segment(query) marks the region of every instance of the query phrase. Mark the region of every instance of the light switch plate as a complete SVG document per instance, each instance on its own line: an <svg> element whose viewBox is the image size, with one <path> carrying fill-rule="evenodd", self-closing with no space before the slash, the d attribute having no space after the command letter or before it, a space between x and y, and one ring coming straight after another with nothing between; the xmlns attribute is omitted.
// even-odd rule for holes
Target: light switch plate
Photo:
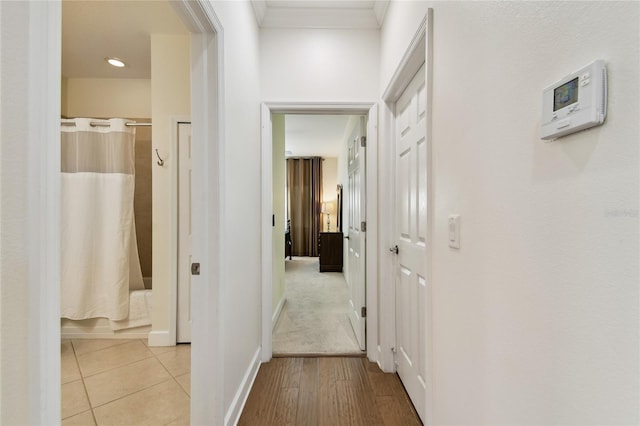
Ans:
<svg viewBox="0 0 640 426"><path fill-rule="evenodd" d="M460 249L460 216L456 214L453 214L448 216L448 237L449 243L448 241L449 247Z"/></svg>

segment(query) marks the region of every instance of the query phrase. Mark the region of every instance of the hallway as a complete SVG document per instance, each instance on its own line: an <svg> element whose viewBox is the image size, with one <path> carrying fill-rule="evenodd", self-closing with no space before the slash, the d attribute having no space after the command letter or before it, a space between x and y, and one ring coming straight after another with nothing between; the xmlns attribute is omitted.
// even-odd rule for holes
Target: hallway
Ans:
<svg viewBox="0 0 640 426"><path fill-rule="evenodd" d="M377 365L359 357L343 358L333 357L321 358L277 358L261 366L239 422L239 426L324 425L376 425L401 426L422 425L397 375L383 373Z"/></svg>
<svg viewBox="0 0 640 426"><path fill-rule="evenodd" d="M152 97L153 133L152 154L168 160L164 166L150 162L164 189L174 186L177 155L171 150L169 114L191 114L193 121L193 262L201 275L192 278L193 351L190 419L196 425L236 424L262 362L270 357L273 313L281 301L268 284L273 247L269 245L274 220L266 173L273 168L264 129L269 127L269 111L279 113L378 107L378 140L366 140L374 184L366 186L367 208L367 356L387 371L397 371L398 335L428 339L428 345L415 345L411 355L422 359L429 392L417 401L427 408L429 424L639 424L640 200L640 79L640 2L342 1L338 2L177 0L170 3L189 24L189 62L167 61L166 75L189 74L191 99L177 112L177 96ZM99 418L105 407L123 405L129 395L113 394L106 403L81 385L102 378L102 371L90 371L60 379L60 343L60 205L60 117L70 100L61 98L62 87L82 89L62 78L62 2L0 2L0 45L7 48L0 64L2 87L1 129L0 284L0 424L53 424L82 413ZM591 81L607 82L608 117L602 125L551 141L541 140L542 110L556 107L543 95L569 77L581 79L580 94L593 94ZM419 149L428 173L419 175L398 158L397 141L408 123L398 120L400 94L424 61L425 81L415 101L427 120L427 134ZM154 310L163 315L154 315L150 343L172 345L175 268L167 261L153 261ZM408 253L391 230L420 230L427 255L424 277L404 267L398 253ZM153 218L152 232L163 248L153 252L173 255L170 197L153 197L165 219ZM293 387L280 370L278 393L269 400L282 406L305 401L304 379ZM331 395L335 410L350 414L342 405L358 381L336 380ZM411 311L397 308L398 294L415 306L425 305L414 330L398 327ZM162 362L144 342L124 343L145 356L137 361L156 368ZM426 196L398 199L397 182L412 187L426 182ZM160 377L182 401L188 397L175 375L157 368ZM61 395L76 387L83 399L74 410L61 409ZM595 60L606 62L606 75L575 74ZM576 103L559 108L581 115L587 106L579 94ZM323 359L317 361L317 398L322 400ZM413 221L402 210L416 205L427 210ZM402 282L417 281L423 294L405 291ZM108 66L97 46L94 65ZM267 417L272 407L262 405L253 415ZM158 47L157 59L178 56ZM81 353L73 360L77 365L92 357ZM295 368L303 378L306 358ZM184 85L169 83L164 86L176 91ZM368 413L353 413L358 422ZM297 408L293 422L305 411ZM564 117L557 126L571 125Z"/></svg>

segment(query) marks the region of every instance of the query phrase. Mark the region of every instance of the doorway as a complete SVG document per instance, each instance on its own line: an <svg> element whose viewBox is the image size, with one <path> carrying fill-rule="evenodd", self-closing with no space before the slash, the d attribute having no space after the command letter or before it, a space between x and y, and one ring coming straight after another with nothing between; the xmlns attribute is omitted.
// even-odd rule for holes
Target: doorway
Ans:
<svg viewBox="0 0 640 426"><path fill-rule="evenodd" d="M266 362L271 359L273 352L273 338L272 331L275 320L273 299L273 271L274 259L284 257L284 253L276 253L273 249L273 239L282 237L273 234L272 225L274 207L273 202L273 165L272 114L306 114L363 115L368 117L368 123L367 132L371 146L377 147L377 106L373 104L362 104L342 105L338 107L323 105L304 104L292 105L271 105L263 104L262 113L263 131L262 135L263 153L262 157L263 171L263 201L262 206L263 218L269 218L263 224L262 286L263 290L262 317L262 328L263 345L262 360ZM367 247L371 247L370 252L372 256L363 271L367 279L376 280L375 255L374 247L377 242L377 234L375 225L377 217L375 208L370 208L370 214L367 218L371 230L365 243ZM377 183L369 177L367 181L366 194L366 206L375 206ZM366 297L366 304L374 307L372 311L375 318L375 308L377 301L375 292L370 292ZM377 324L368 317L371 324L367 330L367 336L375 335ZM375 149L366 155L366 161L375 165L376 161ZM373 341L369 339L366 346L373 352L371 348Z"/></svg>
<svg viewBox="0 0 640 426"><path fill-rule="evenodd" d="M153 86L151 76L151 52L154 46L152 35L165 34L184 38L183 44L188 47L188 32L169 4L159 2L152 4L100 2L62 2L62 67L61 117L89 117L93 119L125 118L136 122L135 126L127 127L135 136L135 166L132 173L135 177L133 208L135 233L132 237L132 259L139 259L145 290L140 290L131 279L119 303L126 306L135 296L141 300L136 321L114 327L105 320L91 317L100 317L94 312L78 312L69 318L83 321L62 320L63 335L74 338L110 337L115 338L145 338L151 330L152 306L163 309L162 294L167 286L161 270L156 278L159 282L153 283L153 271L158 272L158 264L168 264L165 260L157 262L164 245L156 230L152 231L152 221L161 224L169 216L157 201L171 189L157 183L163 174L163 167L155 162L167 157L166 143L168 136L161 121L152 127ZM87 286L81 282L96 282L104 273L97 272L84 278L70 291L68 283L74 281L64 274L62 303L72 294ZM187 83L179 98L188 106L188 69L189 57L187 52L175 60L185 69ZM63 249L62 262L92 264L97 256L82 261ZM78 227L73 220L69 227L83 229L79 232L95 236L95 230L102 226ZM122 67L111 66L102 56L118 56L123 60ZM98 156L108 162L109 155L117 159L117 152ZM132 263L122 268L131 270L131 276L135 276L135 267ZM144 29L139 23L142 16L149 19ZM105 269L115 269L114 262L105 263ZM63 179L63 188L69 183L67 174ZM70 209L63 205L63 219ZM122 29L117 32L112 31L114 25ZM109 127L91 127L107 131ZM156 304L151 300L156 292ZM114 174L104 178L117 178ZM156 40L156 50L161 42ZM164 169L170 169L171 165L165 165ZM149 123L144 128L141 122Z"/></svg>
<svg viewBox="0 0 640 426"><path fill-rule="evenodd" d="M192 315L200 320L197 327L192 330L193 339L202 343L192 355L192 367L195 373L190 387L198 391L193 393L191 421L197 424L211 424L222 423L222 388L218 366L209 364L211 359L219 359L218 329L219 277L215 272L218 268L219 250L210 234L218 233L221 205L218 195L220 168L221 110L219 100L224 98L224 90L218 70L222 67L222 27L210 3L202 1L177 1L172 4L191 33L191 50L203 61L191 63L192 81L192 117L197 118L193 128L195 161L194 168L194 192L205 194L197 200L199 209L193 213L193 225L205 230L194 242L194 256L207 265L193 281L204 283L193 293ZM40 148L29 155L29 163L46 165L37 177L39 184L30 195L42 209L33 209L33 215L40 211L52 212L45 222L30 215L30 223L40 223L43 232L31 241L38 258L34 283L29 293L34 295L32 312L31 340L33 344L29 364L32 371L29 396L31 414L34 422L45 424L58 423L60 418L60 358L55 355L59 350L59 285L41 277L59 275L59 225L57 221L60 200L46 194L59 194L59 163L54 159L59 157L59 121L57 114L60 110L60 38L61 24L60 4L52 3L45 5L31 5L31 18L41 24L29 27L34 40L33 51L44 59L32 61L32 67L40 77L28 79L28 87L39 87L56 90L29 90L29 99L32 104L44 105L42 109L30 109L29 116L33 123L44 123L36 127L39 139L30 143Z"/></svg>
<svg viewBox="0 0 640 426"><path fill-rule="evenodd" d="M392 346L393 358L387 358L387 362L392 362L422 421L426 424L433 423L432 302L431 260L433 203L431 146L432 82L433 63L432 50L432 32L433 12L430 8L382 97L386 105L383 118L392 130L388 133L390 142L385 148L390 168L389 181L385 188L391 202L384 209L382 214L392 225L388 227L387 232L392 261L383 263L383 275L395 285L380 289L382 297L395 300L394 309L385 315L392 330L393 341L384 343Z"/></svg>
<svg viewBox="0 0 640 426"><path fill-rule="evenodd" d="M364 273L360 268L349 268L349 223L351 204L342 200L349 194L349 148L350 135L363 133L364 116L342 114L272 114L273 170L273 212L274 216L273 239L273 351L276 356L338 354L359 356L363 354L349 319L350 308L353 304L348 270Z"/></svg>

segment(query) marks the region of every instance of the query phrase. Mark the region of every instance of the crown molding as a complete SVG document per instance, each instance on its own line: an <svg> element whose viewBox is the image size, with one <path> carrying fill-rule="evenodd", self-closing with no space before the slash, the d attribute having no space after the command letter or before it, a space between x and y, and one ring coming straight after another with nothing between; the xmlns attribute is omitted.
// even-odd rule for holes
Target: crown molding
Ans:
<svg viewBox="0 0 640 426"><path fill-rule="evenodd" d="M267 12L267 5L266 0L251 0L251 1L258 25L258 26L262 26L263 21Z"/></svg>
<svg viewBox="0 0 640 426"><path fill-rule="evenodd" d="M374 3L373 8L333 8L311 7L269 7L267 0L251 0L258 25L263 28L302 28L325 29L380 29L390 0L379 0Z"/></svg>
<svg viewBox="0 0 640 426"><path fill-rule="evenodd" d="M379 27L382 27L386 14L389 4L390 0L377 0L374 4L374 11Z"/></svg>

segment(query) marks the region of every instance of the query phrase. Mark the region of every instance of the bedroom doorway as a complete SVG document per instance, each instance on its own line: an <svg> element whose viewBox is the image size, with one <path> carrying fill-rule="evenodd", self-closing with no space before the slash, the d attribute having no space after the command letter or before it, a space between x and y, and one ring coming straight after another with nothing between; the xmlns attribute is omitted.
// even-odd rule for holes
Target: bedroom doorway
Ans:
<svg viewBox="0 0 640 426"><path fill-rule="evenodd" d="M270 243L263 245L263 277L271 277L263 281L263 360L267 362L272 356L287 355L328 355L343 354L361 356L366 355L365 328L366 294L365 289L366 265L363 258L360 266L350 271L350 253L355 253L350 247L351 228L348 221L356 219L356 214L349 211L355 197L349 198L349 187L354 188L354 182L349 183L349 141L355 133L360 144L367 129L367 121L371 123L372 135L377 143L377 107L371 120L370 109L361 105L333 110L329 108L270 108L265 105L263 109L263 153L270 153L269 158L263 157L263 166L269 161L269 170L265 170L263 193L263 212L267 213L270 220L269 226L263 234L263 243L268 239ZM298 255L291 233L297 232L291 223L291 189L287 185L286 162L290 160L321 157L324 184L321 197L317 202L321 231L313 243L320 245L318 256ZM312 123L329 128L332 120L339 124L333 152L330 143L320 142L330 140ZM367 203L365 194L374 189L362 186L359 214L364 218ZM353 290L353 272L361 275L359 291ZM331 254L330 266L323 259L323 249ZM356 310L358 314L355 329L349 318ZM374 242L362 238L363 247ZM361 152L364 164L366 156L364 148ZM367 182L363 174L361 184ZM359 329L361 342L356 337ZM358 230L362 221L358 220Z"/></svg>
<svg viewBox="0 0 640 426"><path fill-rule="evenodd" d="M353 186L348 174L353 152L348 141L353 132L361 134L364 116L332 114L274 114L272 118L273 132L273 208L275 216L283 219L284 235L274 228L274 240L284 244L284 251L274 247L273 266L273 295L279 306L273 317L273 352L275 356L308 355L363 355L355 330L349 320L353 305L351 285L360 268L351 268L352 274L347 275L350 261L355 260L347 255L352 251L348 238L351 225L343 230L343 224L354 216L349 212L360 203L347 203L343 212L343 197Z"/></svg>

